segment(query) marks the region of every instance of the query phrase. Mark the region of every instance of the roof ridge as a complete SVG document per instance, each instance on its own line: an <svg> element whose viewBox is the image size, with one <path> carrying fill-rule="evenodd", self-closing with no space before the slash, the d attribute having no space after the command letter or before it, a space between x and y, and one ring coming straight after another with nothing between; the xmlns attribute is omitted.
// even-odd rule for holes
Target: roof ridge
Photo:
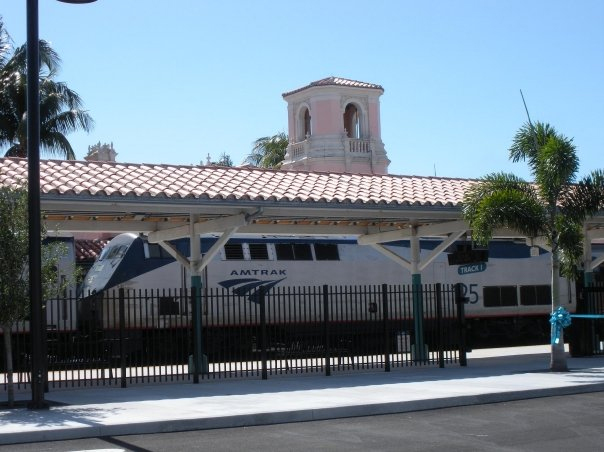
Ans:
<svg viewBox="0 0 604 452"><path fill-rule="evenodd" d="M235 166L231 167L225 166L184 164L156 163L117 162L109 161L64 160L60 159L41 159L40 164L50 163L71 164L81 164L87 166L104 165L108 164L112 166L145 167L180 168L211 170L224 170L242 172L246 171L255 172L275 173L292 175L297 174L310 174L319 176L323 175L335 177L387 178L399 179L412 178L439 180L447 180L470 181L476 180L479 178L466 178L450 176L429 176L406 174L381 174L353 173L322 171L296 170L283 170L275 168L266 168L250 166ZM11 157L0 157L0 162L8 160L11 161L20 161L27 162L27 158Z"/></svg>
<svg viewBox="0 0 604 452"><path fill-rule="evenodd" d="M312 82L302 87L283 93L282 96L283 97L305 90L312 87L329 86L340 86L356 88L375 89L383 91L385 90L381 85L337 76L329 76Z"/></svg>
<svg viewBox="0 0 604 452"><path fill-rule="evenodd" d="M87 196L97 198L134 198L222 200L248 200L285 203L320 203L337 204L348 203L428 206L433 205L460 205L465 189L473 183L469 180L431 176L378 175L325 172L295 171L249 167L219 167L176 164L152 164L87 161L41 160L40 165L41 190L44 196ZM0 159L0 178L5 185L15 185L27 179L27 159Z"/></svg>

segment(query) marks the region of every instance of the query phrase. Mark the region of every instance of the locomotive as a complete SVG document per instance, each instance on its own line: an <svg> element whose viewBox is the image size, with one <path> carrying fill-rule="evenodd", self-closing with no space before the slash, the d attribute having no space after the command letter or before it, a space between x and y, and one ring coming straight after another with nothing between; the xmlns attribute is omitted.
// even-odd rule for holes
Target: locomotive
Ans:
<svg viewBox="0 0 604 452"><path fill-rule="evenodd" d="M219 328L252 322L249 309L240 306L234 307L233 303L255 304L260 286L267 293L288 287L371 285L379 284L398 285L411 285L411 274L370 247L358 245L355 237L339 236L310 237L241 235L229 240L204 269L202 285L206 291L219 291L236 295L231 301L232 315L224 316L215 309L203 309L203 324ZM460 284L467 301L466 314L475 346L493 345L492 340L498 338L545 342L549 336L548 316L551 311L551 277L549 253L542 249L532 249L524 243L507 240L493 240L489 245L489 262L463 266L448 265L447 254L442 253L422 271L422 284ZM131 297L125 311L139 314L126 316L127 327L160 329L169 327L174 314L184 315L190 324L192 309L189 297L184 295L190 283L189 271L157 244L148 243L144 236L125 232L109 242L84 279L78 304L78 328L110 329L117 327L117 316L106 314L117 309L107 294L118 287L130 292L145 289L164 289L160 302L151 309L144 307L146 297ZM557 275L560 279L560 303L572 313L575 309L575 283ZM411 246L407 240L387 244L387 248L409 260ZM421 256L427 256L441 243L438 239L420 240ZM183 255L189 255L189 240L182 239L171 242ZM200 237L202 253L208 250L218 238L208 235ZM602 251L595 245L594 255ZM345 323L346 318L335 319Z"/></svg>

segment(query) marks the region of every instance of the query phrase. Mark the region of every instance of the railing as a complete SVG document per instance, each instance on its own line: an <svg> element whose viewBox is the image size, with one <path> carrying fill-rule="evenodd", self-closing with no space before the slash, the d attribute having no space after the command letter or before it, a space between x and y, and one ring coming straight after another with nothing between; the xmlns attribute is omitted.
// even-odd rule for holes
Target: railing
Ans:
<svg viewBox="0 0 604 452"><path fill-rule="evenodd" d="M225 289L208 289L202 299L202 348L204 356L196 378L215 379L238 377L266 378L270 375L293 373L322 373L328 376L333 372L361 369L380 369L388 371L394 367L456 363L463 358L453 287L437 285L423 285L423 342L426 352L416 353L413 311L413 289L409 286L315 287L278 287L241 296ZM137 383L189 380L196 371L193 365L192 293L180 291L125 291L121 290L76 301L72 298L56 303L48 303L49 309L58 306L75 306L68 314L75 316L53 326L48 332L47 351L48 387L53 388L99 385L125 386ZM29 380L29 334L22 328L13 334L18 388L26 387ZM4 383L4 355L0 367L0 384ZM53 318L56 313L48 313L47 318Z"/></svg>
<svg viewBox="0 0 604 452"><path fill-rule="evenodd" d="M370 140L360 139L348 139L348 151L352 153L371 153L371 144Z"/></svg>
<svg viewBox="0 0 604 452"><path fill-rule="evenodd" d="M304 141L290 144L290 148L289 152L291 156L292 159L295 160L299 159L306 155L307 143L309 142L306 140Z"/></svg>
<svg viewBox="0 0 604 452"><path fill-rule="evenodd" d="M345 137L343 145L346 152L356 154L371 154L372 151L371 140L367 139L358 139ZM307 155L310 145L309 139L299 142L290 144L289 146L288 153L293 160L297 160Z"/></svg>

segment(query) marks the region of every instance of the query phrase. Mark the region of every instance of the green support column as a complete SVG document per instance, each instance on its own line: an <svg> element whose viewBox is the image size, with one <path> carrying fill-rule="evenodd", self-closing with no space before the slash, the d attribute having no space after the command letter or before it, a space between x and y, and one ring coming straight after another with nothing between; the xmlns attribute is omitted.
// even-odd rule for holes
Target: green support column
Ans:
<svg viewBox="0 0 604 452"><path fill-rule="evenodd" d="M201 248L199 235L195 234L194 226L198 219L197 215L191 213L189 222L190 230L190 262L191 288L195 290L195 296L192 302L193 351L194 383L199 383L199 375L206 370L206 365L204 361L202 337L202 311L201 306L202 280L200 272L197 268L201 260Z"/></svg>
<svg viewBox="0 0 604 452"><path fill-rule="evenodd" d="M421 273L419 270L420 258L420 248L419 237L417 237L417 228L413 226L410 242L411 260L412 272L411 270L412 286L413 316L414 322L414 355L413 359L416 361L423 361L427 359L424 337L423 322L423 299Z"/></svg>
<svg viewBox="0 0 604 452"><path fill-rule="evenodd" d="M192 320L193 328L193 353L194 375L194 383L199 383L199 376L203 368L203 355L202 332L201 298L202 286L201 275L191 275L191 286L194 290L195 296L193 300L193 316Z"/></svg>
<svg viewBox="0 0 604 452"><path fill-rule="evenodd" d="M423 322L423 296L422 289L421 274L412 274L412 294L413 308L414 330L414 339L415 345L414 349L415 353L414 360L419 361L423 361L427 359L424 339Z"/></svg>

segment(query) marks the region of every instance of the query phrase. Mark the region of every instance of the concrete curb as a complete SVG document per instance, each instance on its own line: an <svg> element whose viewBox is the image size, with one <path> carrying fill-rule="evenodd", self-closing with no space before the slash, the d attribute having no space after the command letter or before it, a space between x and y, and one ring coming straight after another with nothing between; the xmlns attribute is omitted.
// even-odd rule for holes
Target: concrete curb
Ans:
<svg viewBox="0 0 604 452"><path fill-rule="evenodd" d="M475 405L506 402L526 399L570 395L597 392L604 392L604 383L595 383L576 386L495 393L486 394L373 404L264 413L260 413L182 420L176 419L115 425L94 425L78 427L8 433L0 434L0 444L4 445L48 441L55 441L96 437L176 432L191 430L202 430L313 421L353 417L372 416Z"/></svg>

